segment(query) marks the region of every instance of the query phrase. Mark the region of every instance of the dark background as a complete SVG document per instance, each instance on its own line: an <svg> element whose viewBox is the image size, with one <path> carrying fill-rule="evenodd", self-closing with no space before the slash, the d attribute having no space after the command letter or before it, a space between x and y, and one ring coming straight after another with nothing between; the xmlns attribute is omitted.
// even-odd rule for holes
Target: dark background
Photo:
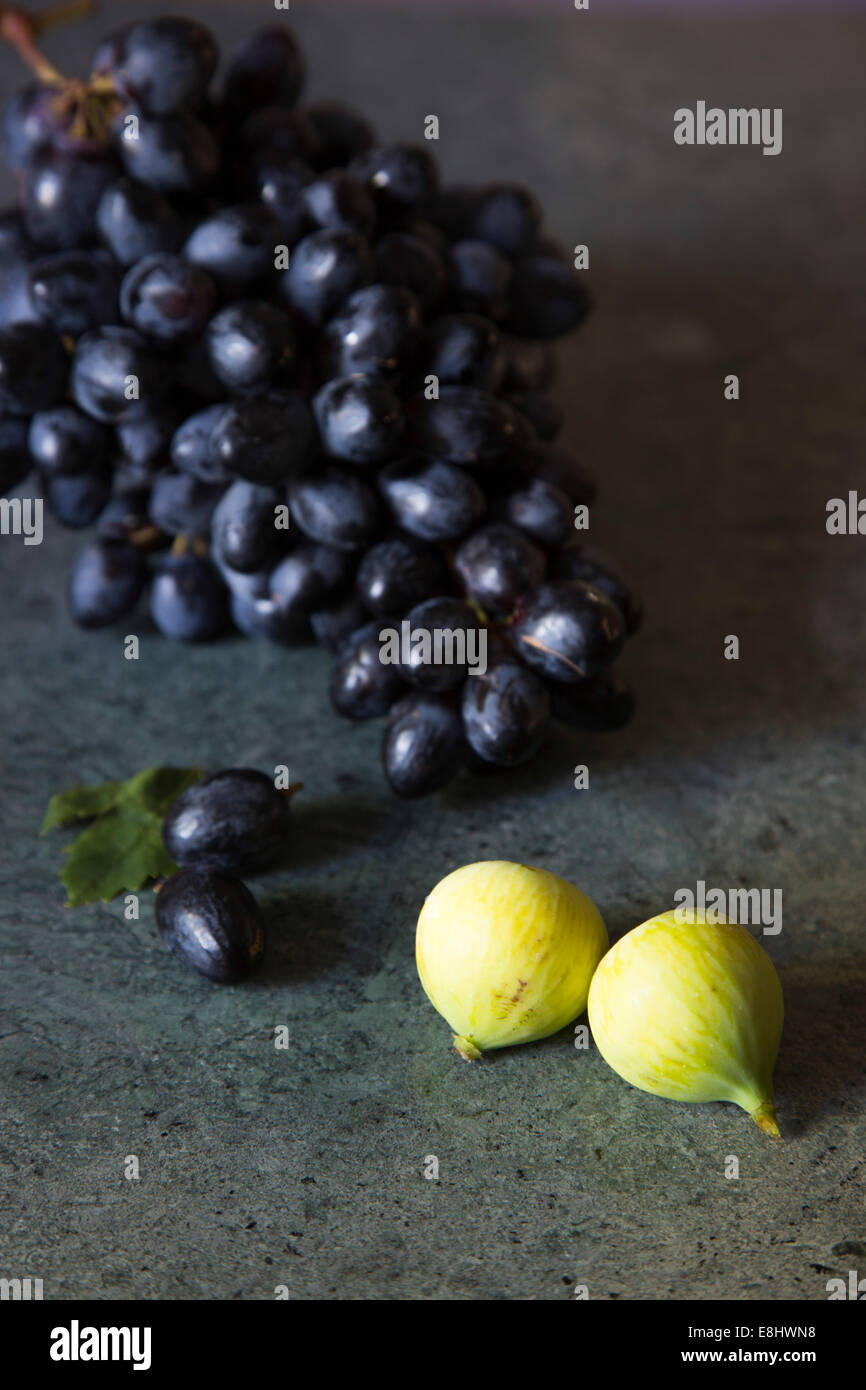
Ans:
<svg viewBox="0 0 866 1390"><path fill-rule="evenodd" d="M538 190L556 236L589 245L597 315L558 355L567 436L602 478L591 534L630 571L647 600L648 622L623 659L642 702L632 727L613 737L557 735L532 767L493 779L463 780L436 800L404 806L388 796L378 765L379 725L348 726L328 708L326 653L254 646L238 638L191 650L151 635L143 615L122 629L142 633L141 661L122 660L120 630L86 636L65 620L63 580L81 539L50 524L40 549L0 537L2 595L0 912L3 932L0 1142L0 1275L43 1277L46 1298L270 1298L282 1282L296 1298L569 1298L571 1282L588 1283L591 1298L826 1298L826 1279L866 1265L862 1188L864 1139L864 539L825 534L826 499L864 486L863 15L812 8L769 12L531 7L348 6L296 1L290 17L311 58L311 95L343 97L373 114L386 138L419 138L426 113L440 115L439 157L448 179L522 179ZM783 1142L773 1148L734 1107L662 1103L632 1089L564 1034L467 1067L450 1050L450 1031L425 1000L414 972L412 930L425 893L458 863L497 857L534 861L578 882L598 903L614 936L670 905L679 886L782 888L785 929L765 942L781 973L789 1012L776 1081ZM67 911L57 875L63 837L37 838L48 796L71 784L120 777L155 763L288 765L305 782L287 866L253 882L271 922L269 962L254 985L219 990L185 973L157 940L147 892L140 922L125 923L119 902ZM784 150L677 148L672 141L673 110L697 102L784 108ZM97 37L117 19L172 7L125 2L49 39L49 54L83 74ZM199 15L226 44L274 14L269 4L190 3L174 11ZM23 80L14 54L0 54L2 92ZM590 765L590 791L571 789L575 763ZM725 373L740 374L741 400L722 399ZM740 636L740 662L722 659L726 634ZM273 1028L287 1023L289 1052L274 1051ZM141 1180L123 1178L127 1154L139 1156ZM440 1182L423 1179L428 1154L439 1156ZM727 1155L740 1157L740 1180L723 1177Z"/></svg>

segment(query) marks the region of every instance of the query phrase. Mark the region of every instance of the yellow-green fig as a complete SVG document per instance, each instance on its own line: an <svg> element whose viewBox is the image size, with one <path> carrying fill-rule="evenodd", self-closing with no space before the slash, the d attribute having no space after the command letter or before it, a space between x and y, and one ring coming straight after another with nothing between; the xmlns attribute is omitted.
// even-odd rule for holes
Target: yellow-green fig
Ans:
<svg viewBox="0 0 866 1390"><path fill-rule="evenodd" d="M669 1099L692 1102L731 1101L747 1111L765 1134L779 1138L771 1077L780 1043L783 1019L783 990L772 961L758 941L740 924L708 923L704 915L678 910L650 919L621 938L602 960L591 982L588 1005L589 1019L596 1046L612 1069L635 1087Z"/></svg>
<svg viewBox="0 0 866 1390"><path fill-rule="evenodd" d="M548 871L506 861L486 861L463 866L440 881L425 901L417 924L416 957L420 980L433 1005L455 1032L454 1048L467 1060L477 1059L484 1051L543 1038L557 1031L585 1010L591 976L609 943L604 921L592 901L576 887Z"/></svg>

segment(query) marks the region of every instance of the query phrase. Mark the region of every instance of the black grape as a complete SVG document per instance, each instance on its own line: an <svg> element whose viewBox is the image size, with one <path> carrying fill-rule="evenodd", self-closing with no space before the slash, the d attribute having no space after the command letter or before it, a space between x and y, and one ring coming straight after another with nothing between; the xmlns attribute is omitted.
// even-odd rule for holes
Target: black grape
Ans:
<svg viewBox="0 0 866 1390"><path fill-rule="evenodd" d="M459 711L441 697L423 692L414 692L401 699L391 707L383 737L382 758L385 775L391 788L397 795L407 799L430 795L447 785L459 772L464 764L466 747Z"/></svg>
<svg viewBox="0 0 866 1390"><path fill-rule="evenodd" d="M80 553L70 577L67 592L68 609L73 621L83 628L92 629L108 626L126 615L134 608L144 589L147 577L146 562L133 545L122 539L102 538L87 547Z"/></svg>

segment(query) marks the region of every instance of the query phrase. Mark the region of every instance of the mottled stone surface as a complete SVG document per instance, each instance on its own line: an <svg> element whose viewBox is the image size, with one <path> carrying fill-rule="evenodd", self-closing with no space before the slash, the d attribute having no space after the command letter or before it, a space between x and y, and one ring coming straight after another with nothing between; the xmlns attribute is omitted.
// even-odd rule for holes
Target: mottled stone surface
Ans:
<svg viewBox="0 0 866 1390"><path fill-rule="evenodd" d="M862 1191L866 1046L863 823L865 538L827 537L826 498L864 486L862 17L677 15L515 14L340 10L299 0L292 13L312 59L315 95L340 95L374 112L387 136L416 137L428 112L441 116L440 158L449 177L527 179L540 191L556 235L590 244L598 315L561 353L560 397L568 406L567 436L599 471L603 486L593 532L631 571L648 601L648 624L622 660L642 699L634 725L614 738L559 735L530 770L460 784L436 800L406 807L388 798L378 768L379 727L345 725L327 707L326 654L255 647L238 639L185 650L149 633L144 617L121 630L86 636L66 624L63 579L81 538L51 526L41 549L2 537L2 989L0 1147L1 1275L43 1277L46 1297L268 1299L282 1282L295 1298L562 1299L581 1281L595 1298L823 1298L830 1273L846 1276L866 1238ZM661 1103L630 1088L565 1034L468 1066L451 1053L449 1031L422 996L413 965L413 924L426 891L458 863L487 856L529 860L576 879L598 902L615 936L670 904L675 889L696 882L784 889L784 931L766 942L785 983L788 1017L776 1082L784 1142L773 1148L734 1107ZM129 924L116 903L67 911L57 876L63 837L36 834L48 795L68 784L122 776L154 762L288 765L304 782L287 866L253 881L271 921L269 964L252 986L220 990L185 973L156 940L151 903ZM784 107L784 151L677 149L671 140L674 107L698 101ZM51 54L84 58L110 17L166 8L123 3L50 44ZM228 40L271 7L188 3ZM141 661L121 659L122 630L142 632ZM740 373L741 401L723 401L722 376ZM571 790L575 763L589 763L591 790ZM728 633L740 635L740 662L721 656ZM425 1155L438 1155L440 1181L424 1180ZM124 1157L138 1155L140 1181L124 1180ZM276 1024L289 1025L289 1050L273 1048ZM9 89L16 64L3 54L0 81ZM729 1154L740 1158L739 1181L723 1176Z"/></svg>

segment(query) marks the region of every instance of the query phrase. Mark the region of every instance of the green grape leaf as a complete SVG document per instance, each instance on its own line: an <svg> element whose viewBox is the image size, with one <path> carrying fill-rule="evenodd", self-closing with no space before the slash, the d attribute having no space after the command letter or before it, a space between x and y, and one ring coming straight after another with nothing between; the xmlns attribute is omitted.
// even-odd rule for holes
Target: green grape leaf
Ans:
<svg viewBox="0 0 866 1390"><path fill-rule="evenodd" d="M81 786L53 796L50 801L39 833L44 834L52 828L68 826L78 820L89 819L107 812L115 802L124 784L119 782L107 782L91 787Z"/></svg>
<svg viewBox="0 0 866 1390"><path fill-rule="evenodd" d="M68 895L67 907L94 901L107 901L120 893L137 891L149 880L168 876L177 869L162 845L162 822L171 802L203 776L201 769L157 767L143 770L125 782L107 782L94 787L76 787L51 798L41 831L83 820L90 822L66 849L68 858L60 874Z"/></svg>

